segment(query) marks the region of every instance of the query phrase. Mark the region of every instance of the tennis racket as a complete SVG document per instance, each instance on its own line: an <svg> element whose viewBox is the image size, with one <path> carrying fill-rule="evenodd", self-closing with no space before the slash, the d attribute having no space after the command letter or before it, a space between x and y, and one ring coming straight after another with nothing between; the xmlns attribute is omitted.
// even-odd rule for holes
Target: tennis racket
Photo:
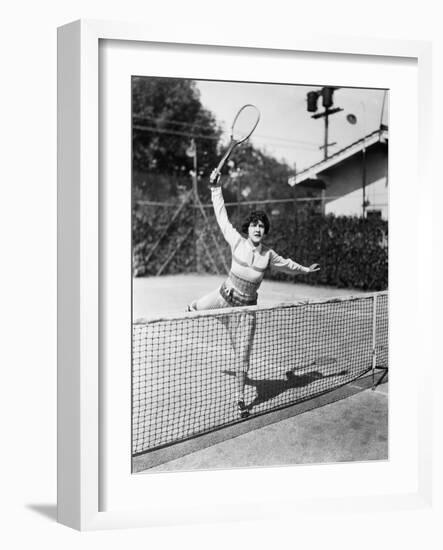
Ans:
<svg viewBox="0 0 443 550"><path fill-rule="evenodd" d="M238 111L234 119L231 127L230 142L226 151L215 170L216 174L219 176L224 165L228 159L235 147L246 141L254 131L257 126L260 119L260 112L258 108L251 104L246 104Z"/></svg>

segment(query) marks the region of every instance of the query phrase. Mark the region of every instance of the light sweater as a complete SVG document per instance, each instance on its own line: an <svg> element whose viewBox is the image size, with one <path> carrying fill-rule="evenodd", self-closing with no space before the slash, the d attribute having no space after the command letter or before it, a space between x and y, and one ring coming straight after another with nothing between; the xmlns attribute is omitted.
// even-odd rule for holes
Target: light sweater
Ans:
<svg viewBox="0 0 443 550"><path fill-rule="evenodd" d="M232 257L231 272L236 276L255 285L258 287L263 279L265 271L272 266L278 270L291 274L304 273L309 273L309 268L303 266L290 259L284 258L268 247L260 243L256 248L249 240L245 238L233 227L228 218L222 192L221 187L213 187L211 191L214 210L218 224L225 239L231 248Z"/></svg>

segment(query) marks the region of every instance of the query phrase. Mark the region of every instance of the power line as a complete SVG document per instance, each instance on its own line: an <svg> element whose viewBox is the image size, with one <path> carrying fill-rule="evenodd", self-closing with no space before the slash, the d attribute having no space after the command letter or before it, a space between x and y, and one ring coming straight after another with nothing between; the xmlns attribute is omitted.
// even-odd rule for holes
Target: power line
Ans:
<svg viewBox="0 0 443 550"><path fill-rule="evenodd" d="M141 120L149 120L153 122L164 124L170 124L182 126L190 126L192 129L197 128L207 130L208 126L206 124L205 126L192 123L188 122L184 122L175 120L165 120L160 117L153 117L138 115L133 115L133 118ZM254 133L254 140L260 139L264 139L276 143L280 141L288 143L296 143L304 145L309 145L317 148L317 144L309 141L277 137L278 136L271 136L258 133ZM221 135L230 133L225 129ZM164 129L160 129L164 132L170 129Z"/></svg>
<svg viewBox="0 0 443 550"><path fill-rule="evenodd" d="M225 206L252 206L257 205L295 203L322 202L320 201L334 201L345 198L342 195L319 197L300 197L281 199L274 199L258 200L234 202L226 202ZM178 203L143 200L136 201L139 206L175 207L177 207ZM370 204L371 207L380 206L385 206L389 203L382 202L378 203ZM212 203L201 204L205 208L213 208ZM189 207L196 208L194 204L189 204Z"/></svg>
<svg viewBox="0 0 443 550"><path fill-rule="evenodd" d="M133 129L142 131L146 131L156 133L168 134L182 136L192 138L206 139L211 140L218 141L218 137L211 136L186 132L183 132L171 130L165 130L153 127L144 126L140 125L133 125Z"/></svg>
<svg viewBox="0 0 443 550"><path fill-rule="evenodd" d="M284 144L285 143L279 143L267 140L265 140L261 139L257 141L271 145L273 144L275 145L279 148L288 149L292 149L317 152L318 148L318 146L303 146L303 144L297 144L297 141L292 144L288 143Z"/></svg>
<svg viewBox="0 0 443 550"><path fill-rule="evenodd" d="M189 126L193 129L198 128L206 130L208 129L208 125L202 125L196 124L192 122L186 122L174 120L165 120L160 117L152 117L134 114L133 119L145 120L158 123L165 124L173 124L181 126Z"/></svg>
<svg viewBox="0 0 443 550"><path fill-rule="evenodd" d="M170 135L174 135L187 137L197 139L206 139L216 141L220 139L217 137L180 131L174 130L169 130L146 126L140 125L133 125L133 129L137 130ZM294 145L277 143L267 140L264 142L270 145L274 144L281 148L290 149L294 149L308 151L316 151L316 147L302 147L295 142ZM262 139L257 141L263 141Z"/></svg>
<svg viewBox="0 0 443 550"><path fill-rule="evenodd" d="M258 137L265 139L271 140L274 142L283 141L281 142L293 143L297 143L305 145L311 145L316 147L317 149L317 145L316 143L304 140L300 140L287 138L282 138L275 136L270 136L258 133L253 135L256 137L260 136Z"/></svg>

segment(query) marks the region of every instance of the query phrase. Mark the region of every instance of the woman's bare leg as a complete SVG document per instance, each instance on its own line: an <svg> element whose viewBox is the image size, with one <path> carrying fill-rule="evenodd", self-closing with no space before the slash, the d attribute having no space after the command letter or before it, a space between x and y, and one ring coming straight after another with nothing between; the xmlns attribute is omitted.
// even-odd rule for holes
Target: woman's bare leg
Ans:
<svg viewBox="0 0 443 550"><path fill-rule="evenodd" d="M231 339L235 352L236 358L235 362L236 382L237 403L242 417L248 416L248 412L244 401L245 400L244 393L250 362L250 358L256 325L255 314L250 312L240 314L236 329L231 334Z"/></svg>

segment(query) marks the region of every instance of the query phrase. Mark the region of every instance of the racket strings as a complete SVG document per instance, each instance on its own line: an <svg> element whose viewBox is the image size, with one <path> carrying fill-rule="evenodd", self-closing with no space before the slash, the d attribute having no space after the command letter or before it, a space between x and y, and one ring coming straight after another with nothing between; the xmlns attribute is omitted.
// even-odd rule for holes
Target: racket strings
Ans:
<svg viewBox="0 0 443 550"><path fill-rule="evenodd" d="M240 110L235 119L233 124L232 131L232 137L236 142L240 142L244 141L251 135L258 123L260 116L258 109L252 105L246 105Z"/></svg>

